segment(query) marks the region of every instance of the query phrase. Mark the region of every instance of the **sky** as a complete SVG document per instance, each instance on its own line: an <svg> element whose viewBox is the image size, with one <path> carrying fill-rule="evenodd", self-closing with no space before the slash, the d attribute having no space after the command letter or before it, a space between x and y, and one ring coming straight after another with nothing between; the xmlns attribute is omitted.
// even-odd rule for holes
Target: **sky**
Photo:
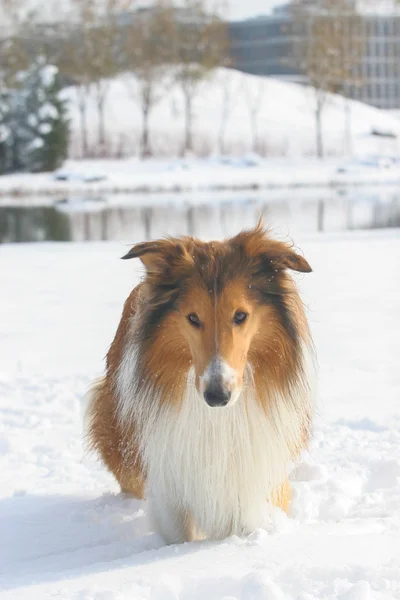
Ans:
<svg viewBox="0 0 400 600"><path fill-rule="evenodd" d="M229 0L229 8L230 18L237 19L252 17L259 15L270 13L274 7L284 3L284 2L277 0Z"/></svg>
<svg viewBox="0 0 400 600"><path fill-rule="evenodd" d="M260 15L270 14L275 7L286 3L290 0L221 0L226 7L226 14L229 19L236 20L256 17ZM40 0L24 0L24 6L31 6L32 8L40 6L43 14L43 9L45 5L49 20L53 20L55 16L59 17L60 13L60 6L65 8L69 6L70 0L46 0L45 4ZM377 13L392 10L396 0L358 0L359 7L364 11ZM151 4L154 0L137 0L138 6ZM215 0L210 0L210 5L215 7ZM0 2L0 29L1 27L1 0ZM174 0L178 4L183 0Z"/></svg>
<svg viewBox="0 0 400 600"><path fill-rule="evenodd" d="M270 13L274 7L287 3L290 0L228 0L229 10L229 17L232 19L242 19ZM395 5L394 0L358 0L359 9L365 12L384 13L393 9Z"/></svg>

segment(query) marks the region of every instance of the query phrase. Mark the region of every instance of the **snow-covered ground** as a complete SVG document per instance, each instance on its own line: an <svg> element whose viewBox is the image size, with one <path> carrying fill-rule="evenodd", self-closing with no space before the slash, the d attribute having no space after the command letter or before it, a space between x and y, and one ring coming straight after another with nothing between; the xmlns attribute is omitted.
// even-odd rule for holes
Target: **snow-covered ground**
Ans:
<svg viewBox="0 0 400 600"><path fill-rule="evenodd" d="M137 265L117 260L127 248L121 243L9 245L1 246L0 345L0 600L389 600L400 599L400 371L400 324L399 303L400 231L385 232L311 236L296 239L315 271L298 279L309 313L320 362L319 407L312 447L292 476L295 495L290 519L277 511L269 528L256 531L246 539L232 538L219 543L206 542L167 547L148 527L145 504L119 495L114 479L92 458L84 456L81 437L81 399L91 379L102 372L104 354L116 327L124 299L138 277Z"/></svg>
<svg viewBox="0 0 400 600"><path fill-rule="evenodd" d="M173 159L167 160L155 159L144 161L133 159L109 160L71 160L66 162L64 168L56 173L30 174L19 174L0 176L0 203L8 202L8 198L25 198L29 201L34 196L49 196L53 198L62 198L72 195L94 196L112 194L126 195L160 193L186 193L234 191L255 191L260 190L350 186L365 187L400 184L400 156L369 156L362 159L345 160L331 159L320 161L313 159L263 159L255 155L248 155L240 158L216 157L208 159Z"/></svg>

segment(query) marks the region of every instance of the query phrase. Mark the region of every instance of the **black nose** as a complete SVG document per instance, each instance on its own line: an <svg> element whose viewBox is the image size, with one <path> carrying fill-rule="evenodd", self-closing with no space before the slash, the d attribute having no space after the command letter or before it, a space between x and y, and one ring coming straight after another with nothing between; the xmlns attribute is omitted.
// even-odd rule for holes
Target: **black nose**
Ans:
<svg viewBox="0 0 400 600"><path fill-rule="evenodd" d="M204 393L204 397L208 405L212 407L222 406L226 406L229 401L231 396L231 392L222 388L221 386L215 387L213 386L206 389Z"/></svg>

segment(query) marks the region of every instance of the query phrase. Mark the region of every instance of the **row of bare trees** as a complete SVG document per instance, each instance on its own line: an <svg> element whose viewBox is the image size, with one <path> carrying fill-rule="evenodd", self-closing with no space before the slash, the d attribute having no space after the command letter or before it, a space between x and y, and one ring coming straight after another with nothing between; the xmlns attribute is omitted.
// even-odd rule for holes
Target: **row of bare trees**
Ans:
<svg viewBox="0 0 400 600"><path fill-rule="evenodd" d="M81 155L88 156L91 151L88 136L88 114L89 100L94 94L98 126L96 146L98 154L106 154L107 139L105 108L112 78L121 72L135 76L124 78L130 96L139 108L142 116L140 154L144 158L152 153L149 126L152 111L173 86L179 86L184 100L184 132L183 153L193 151L193 103L201 88L201 84L214 68L230 64L230 52L227 25L218 15L218 0L210 12L205 0L182 0L179 10L170 0L155 0L151 9L138 9L137 0L71 0L68 10L46 25L46 16L40 11L46 3L39 4L36 13L29 12L30 0L0 0L0 22L7 23L7 36L0 34L0 85L9 84L21 68L32 59L33 54L45 55L49 63L58 65L66 83L75 85L80 118ZM323 115L330 92L339 93L343 96L347 150L351 152L351 112L348 97L351 89L362 84L361 64L365 48L364 19L358 14L354 4L346 0L291 0L293 50L287 58L311 85L315 96L316 154L324 157ZM249 122L254 148L261 143L258 127L259 114L264 101L264 85L261 79L259 86L243 90L248 104ZM232 101L232 90L228 77L223 92L222 118L219 134L220 149L224 149L225 129ZM60 4L55 1L54 7L60 9Z"/></svg>
<svg viewBox="0 0 400 600"><path fill-rule="evenodd" d="M125 79L129 94L138 106L142 116L142 129L140 143L140 155L144 157L151 155L149 124L151 112L172 85L179 84L185 100L185 133L182 151L186 153L193 150L192 127L192 105L200 83L212 69L228 62L228 38L225 23L219 18L207 12L203 0L186 0L184 8L177 10L169 0L159 0L148 10L133 10L135 5L119 0L106 0L101 6L93 0L74 0L78 18L77 34L67 36L66 45L60 58L61 71L69 76L77 85L78 102L81 117L82 155L88 155L86 115L89 92L94 86L99 125L98 147L103 150L106 142L104 109L111 78L118 73L134 74L135 78Z"/></svg>
<svg viewBox="0 0 400 600"><path fill-rule="evenodd" d="M57 17L57 24L45 26L40 9L35 15L24 12L25 0L0 0L0 6L13 23L13 36L7 36L7 61L14 60L8 67L10 73L17 73L24 61L29 60L32 52L44 54L50 63L56 64L67 81L75 86L79 111L82 148L82 157L90 153L87 124L89 97L94 94L98 119L97 152L106 153L106 131L105 106L112 78L121 72L135 76L125 78L129 94L138 106L142 116L142 128L139 152L143 158L151 154L149 123L151 112L172 86L178 84L184 99L185 123L183 153L193 151L192 123L193 103L202 82L214 68L228 64L230 54L226 22L221 19L217 10L208 11L205 0L185 0L178 9L170 0L156 0L149 9L139 9L135 0L71 0L69 11ZM0 72L5 58L1 49L0 54Z"/></svg>

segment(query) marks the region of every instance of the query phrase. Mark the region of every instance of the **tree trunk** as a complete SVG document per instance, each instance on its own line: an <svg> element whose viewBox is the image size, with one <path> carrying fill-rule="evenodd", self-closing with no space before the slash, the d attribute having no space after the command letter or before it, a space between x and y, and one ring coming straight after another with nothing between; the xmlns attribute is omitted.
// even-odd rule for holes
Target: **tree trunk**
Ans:
<svg viewBox="0 0 400 600"><path fill-rule="evenodd" d="M193 150L192 125L192 97L190 92L185 92L185 133L183 153L184 154Z"/></svg>
<svg viewBox="0 0 400 600"><path fill-rule="evenodd" d="M102 81L99 81L96 86L97 103L98 121L98 147L99 145L101 155L104 155L105 151L106 143L105 120L105 109L106 91L107 93L106 86L102 87Z"/></svg>
<svg viewBox="0 0 400 600"><path fill-rule="evenodd" d="M252 139L251 142L252 152L258 152L259 150L260 143L258 127L258 120L260 112L262 105L263 98L265 90L264 86L264 82L260 81L257 91L257 95L250 94L249 90L250 89L246 88L247 103L249 111L249 116Z"/></svg>
<svg viewBox="0 0 400 600"><path fill-rule="evenodd" d="M352 130L351 115L351 106L349 98L345 97L344 100L345 125L345 150L347 156L351 156L353 152L352 145L352 133L351 128Z"/></svg>
<svg viewBox="0 0 400 600"><path fill-rule="evenodd" d="M101 150L101 154L103 155L105 150L106 143L105 126L105 112L104 110L105 106L105 101L104 103L105 97L98 101L97 109L98 107L98 144Z"/></svg>
<svg viewBox="0 0 400 600"><path fill-rule="evenodd" d="M229 115L230 110L230 105L231 89L229 85L229 80L226 80L223 95L221 119L218 137L218 146L219 152L222 156L225 152L225 139L226 127Z"/></svg>
<svg viewBox="0 0 400 600"><path fill-rule="evenodd" d="M225 133L227 120L227 116L226 112L223 112L222 114L220 128L218 138L218 148L220 155L224 155L225 153Z"/></svg>
<svg viewBox="0 0 400 600"><path fill-rule="evenodd" d="M317 155L320 159L324 158L323 136L322 127L322 117L323 103L321 98L317 96L316 115L316 133Z"/></svg>
<svg viewBox="0 0 400 600"><path fill-rule="evenodd" d="M82 147L82 158L87 157L88 153L88 139L87 132L86 107L86 91L84 86L77 86L78 100L78 104L80 116L81 137Z"/></svg>
<svg viewBox="0 0 400 600"><path fill-rule="evenodd" d="M148 106L144 106L142 114L143 119L142 124L142 129L140 145L140 155L142 159L151 156L150 142L149 137L149 116L150 110Z"/></svg>
<svg viewBox="0 0 400 600"><path fill-rule="evenodd" d="M20 158L20 151L19 146L20 142L17 135L15 133L12 137L12 143L10 155L11 155L10 167L10 171L12 172L19 171L22 167L21 161Z"/></svg>

